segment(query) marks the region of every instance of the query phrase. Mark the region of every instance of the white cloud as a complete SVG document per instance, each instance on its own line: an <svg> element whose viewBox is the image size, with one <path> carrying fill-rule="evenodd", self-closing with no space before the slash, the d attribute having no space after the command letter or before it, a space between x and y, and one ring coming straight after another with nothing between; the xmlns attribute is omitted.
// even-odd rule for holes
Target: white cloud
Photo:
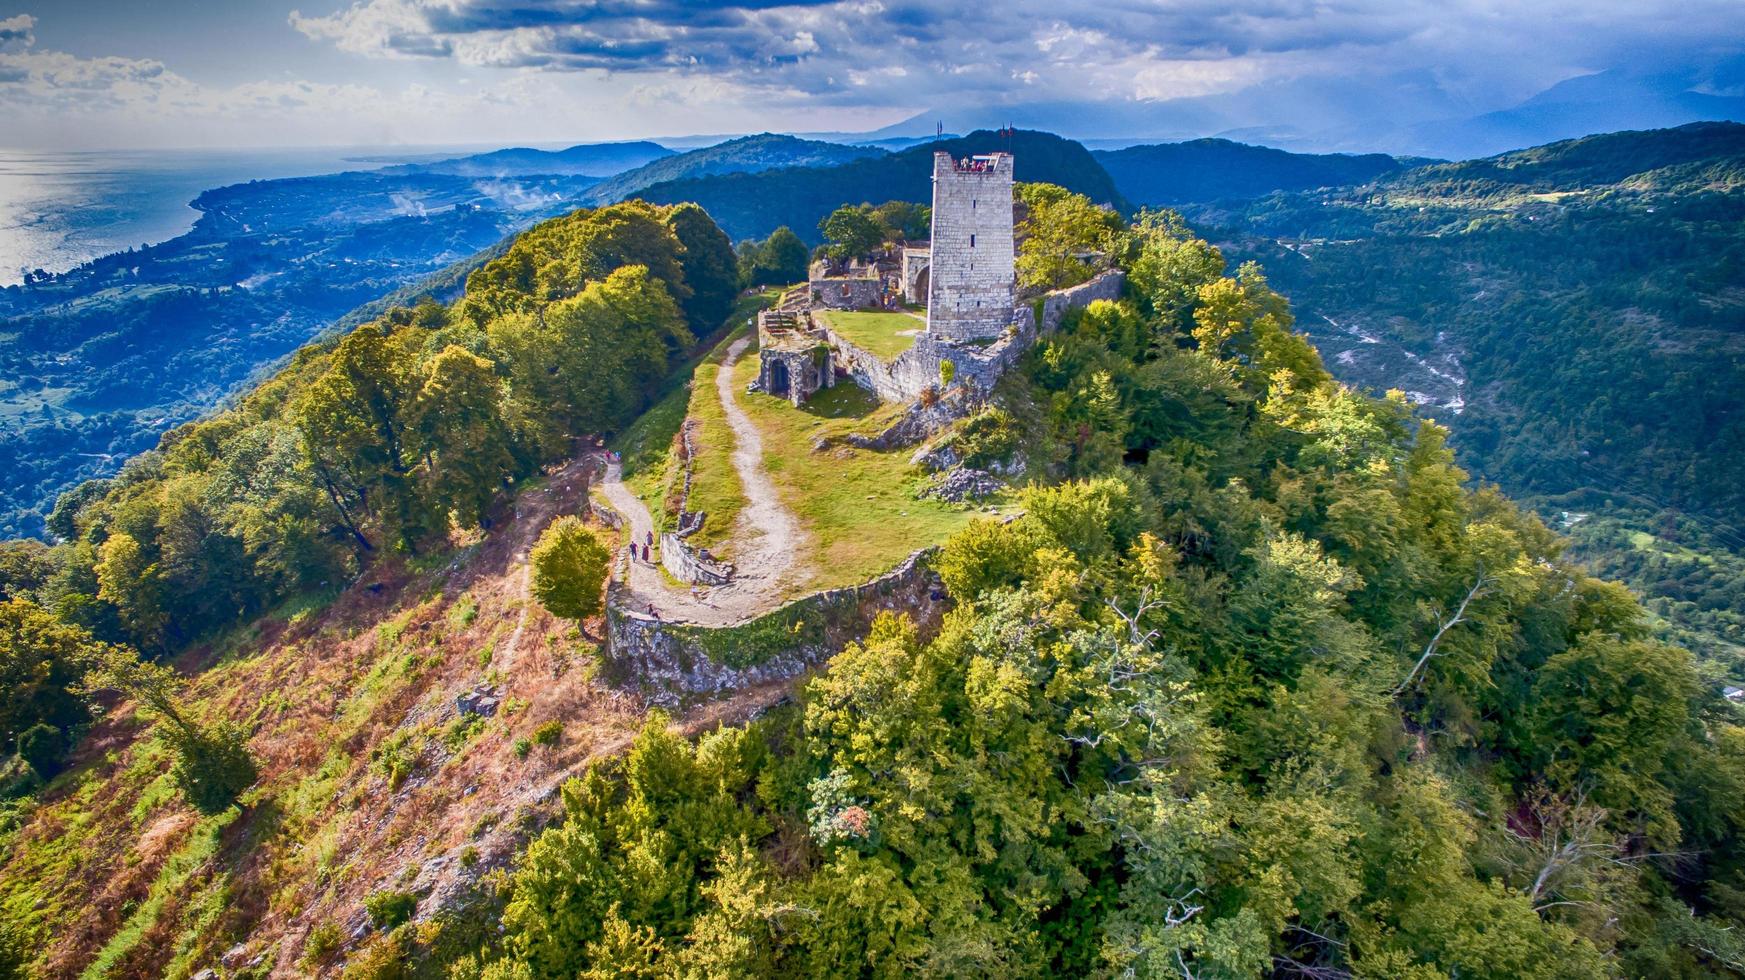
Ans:
<svg viewBox="0 0 1745 980"><path fill-rule="evenodd" d="M191 133L200 141L531 139L753 129L836 129L882 125L918 111L1044 103L1146 103L1237 94L1261 104L1250 124L1338 117L1371 80L1413 77L1429 94L1416 102L1481 111L1511 103L1563 78L1615 66L1635 67L1745 48L1745 4L1733 0L1487 0L734 0L705 6L692 0L356 0L329 15L288 14L288 28L352 57L353 69L331 83L283 79L226 86L198 84L185 75L200 67L133 58L83 57L43 48L29 14L0 19L0 110L43 133L107 116L125 133L162 129L156 143ZM1401 88L1387 94L1403 107L1416 95ZM1321 82L1330 96L1296 98Z"/></svg>

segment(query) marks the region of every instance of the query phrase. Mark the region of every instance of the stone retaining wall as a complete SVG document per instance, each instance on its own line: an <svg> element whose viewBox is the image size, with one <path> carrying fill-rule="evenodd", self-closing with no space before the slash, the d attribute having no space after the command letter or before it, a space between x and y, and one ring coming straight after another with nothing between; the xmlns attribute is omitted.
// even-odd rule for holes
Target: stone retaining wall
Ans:
<svg viewBox="0 0 1745 980"><path fill-rule="evenodd" d="M1099 300L1114 301L1120 299L1125 283L1125 273L1118 269L1110 269L1081 284L1049 292L1040 297L1041 311L1040 335L1047 335L1057 330L1065 314L1072 309L1087 306ZM1022 306L1020 316L1023 321L1035 321L1035 305Z"/></svg>
<svg viewBox="0 0 1745 980"><path fill-rule="evenodd" d="M683 582L715 586L727 584L733 578L734 570L731 565L713 560L687 545L680 536L672 532L663 532L660 536L660 558L662 566L676 579Z"/></svg>
<svg viewBox="0 0 1745 980"><path fill-rule="evenodd" d="M1034 303L1014 308L1011 329L989 342L956 342L924 333L917 336L911 348L889 362L852 343L826 326L825 332L837 356L837 363L860 385L887 402L906 402L919 396L923 390L939 385L941 361L953 362L953 383L987 392L1033 344L1038 336L1054 332L1067 312L1099 300L1119 300L1125 284L1125 272L1110 269L1082 284L1046 293ZM1040 330L1036 321L1037 302L1042 312Z"/></svg>
<svg viewBox="0 0 1745 980"><path fill-rule="evenodd" d="M743 623L721 627L666 622L626 608L609 593L601 673L610 683L639 689L651 703L671 705L690 698L710 696L763 682L793 677L825 661L848 643L863 639L878 613L889 611L906 613L925 631L935 630L947 606L942 586L929 565L937 547L918 551L896 569L867 583L816 593Z"/></svg>

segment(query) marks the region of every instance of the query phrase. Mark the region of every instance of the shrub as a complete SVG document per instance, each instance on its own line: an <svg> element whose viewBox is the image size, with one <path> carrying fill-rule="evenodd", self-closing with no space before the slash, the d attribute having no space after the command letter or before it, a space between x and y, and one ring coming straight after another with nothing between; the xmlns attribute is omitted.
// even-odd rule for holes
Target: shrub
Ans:
<svg viewBox="0 0 1745 980"><path fill-rule="evenodd" d="M534 743L544 746L554 746L559 740L563 730L563 725L561 721L554 719L541 724L534 731L532 737Z"/></svg>
<svg viewBox="0 0 1745 980"><path fill-rule="evenodd" d="M51 725L39 722L20 734L17 742L19 755L35 772L46 780L58 772L66 746L66 740L61 730Z"/></svg>
<svg viewBox="0 0 1745 980"><path fill-rule="evenodd" d="M581 620L597 614L602 608L604 586L613 552L596 532L575 516L564 516L553 522L542 534L529 556L533 567L533 592L544 607L555 616Z"/></svg>
<svg viewBox="0 0 1745 980"><path fill-rule="evenodd" d="M418 901L417 897L410 893L390 889L373 893L365 898L364 905L373 926L380 930L390 930L410 920L417 907Z"/></svg>
<svg viewBox="0 0 1745 980"><path fill-rule="evenodd" d="M953 441L965 465L980 468L1009 459L1019 446L1022 434L1017 419L1004 409L990 408L965 421Z"/></svg>
<svg viewBox="0 0 1745 980"><path fill-rule="evenodd" d="M306 937L304 944L302 963L306 969L315 972L315 968L324 963L340 948L343 942L343 934L338 924L328 920L312 928Z"/></svg>
<svg viewBox="0 0 1745 980"><path fill-rule="evenodd" d="M513 744L513 752L519 758L525 758L530 752L533 744L526 738L517 738Z"/></svg>
<svg viewBox="0 0 1745 980"><path fill-rule="evenodd" d="M388 935L380 936L368 943L355 954L346 965L343 976L347 980L399 980L413 976L407 960L411 951L409 939L404 933L396 932Z"/></svg>
<svg viewBox="0 0 1745 980"><path fill-rule="evenodd" d="M398 789L415 767L417 754L411 747L409 733L400 731L376 747L371 754L371 768L385 778L390 789Z"/></svg>
<svg viewBox="0 0 1745 980"><path fill-rule="evenodd" d="M242 727L229 722L222 722L208 728L184 727L173 724L165 727L165 736L179 755L171 774L176 786L191 805L202 814L211 815L222 812L234 804L241 793L256 781L259 773L246 747L247 735Z"/></svg>

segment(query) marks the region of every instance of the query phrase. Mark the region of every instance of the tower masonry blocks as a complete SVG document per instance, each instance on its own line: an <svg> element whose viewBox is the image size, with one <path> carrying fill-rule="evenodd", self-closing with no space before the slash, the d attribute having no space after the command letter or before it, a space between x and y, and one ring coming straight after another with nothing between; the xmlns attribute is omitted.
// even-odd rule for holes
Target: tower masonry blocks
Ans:
<svg viewBox="0 0 1745 980"><path fill-rule="evenodd" d="M1013 156L1004 152L957 159L945 151L934 154L931 246L928 267L928 334L941 340L978 341L1000 337L1013 321L1015 293L1013 221Z"/></svg>
<svg viewBox="0 0 1745 980"><path fill-rule="evenodd" d="M797 406L839 380L850 380L888 402L905 402L946 386L973 389L984 395L1039 337L1055 330L1068 310L1102 299L1119 299L1125 283L1123 272L1110 268L1089 281L1017 302L1014 221L1014 159L1004 151L960 158L941 152L934 154L931 242L905 242L899 253L891 249L839 263L815 262L806 288L788 291L777 309L764 311L757 319L761 365L752 389L785 398ZM899 297L909 304L927 303L926 327L900 355L882 356L856 343L815 311L876 309L898 316Z"/></svg>

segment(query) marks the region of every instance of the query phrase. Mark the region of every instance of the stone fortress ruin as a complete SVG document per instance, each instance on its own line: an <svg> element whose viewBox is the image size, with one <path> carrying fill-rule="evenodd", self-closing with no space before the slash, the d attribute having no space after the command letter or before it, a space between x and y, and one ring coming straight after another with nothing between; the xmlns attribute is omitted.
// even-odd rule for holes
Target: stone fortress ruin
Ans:
<svg viewBox="0 0 1745 980"><path fill-rule="evenodd" d="M787 399L797 406L840 379L852 380L886 402L908 402L927 391L956 386L984 395L1041 333L1053 330L1066 310L1100 299L1118 299L1124 280L1120 271L1107 271L1085 283L1019 304L1015 268L1014 157L1004 151L961 158L939 151L934 155L931 241L905 243L844 262L818 261L812 265L807 286L786 293L777 307L758 315L760 372L750 388ZM876 352L834 313L880 311L898 315L925 302L925 319L914 311L913 342L898 354Z"/></svg>
<svg viewBox="0 0 1745 980"><path fill-rule="evenodd" d="M973 342L998 338L1013 322L1016 281L1015 265L1013 156L1004 152L958 160L945 153L934 154L932 217L933 229L928 261L927 334L937 339Z"/></svg>

